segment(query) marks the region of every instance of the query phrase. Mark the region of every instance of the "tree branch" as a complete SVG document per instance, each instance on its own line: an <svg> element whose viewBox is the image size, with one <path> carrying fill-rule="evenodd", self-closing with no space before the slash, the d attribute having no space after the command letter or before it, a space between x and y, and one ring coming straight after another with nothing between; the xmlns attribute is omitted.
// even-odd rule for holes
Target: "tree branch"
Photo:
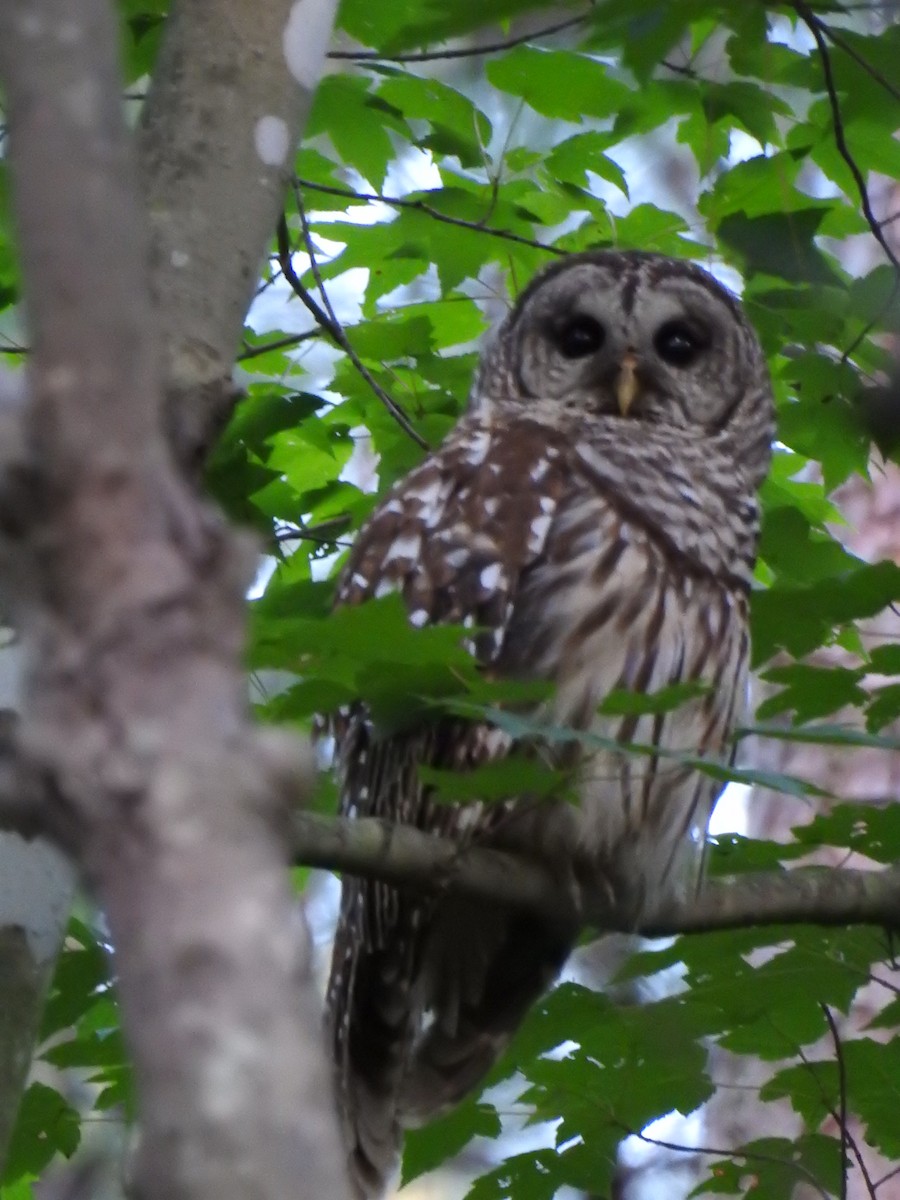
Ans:
<svg viewBox="0 0 900 1200"><path fill-rule="evenodd" d="M617 911L602 887L573 882L565 889L545 868L509 853L485 847L459 845L412 828L375 819L338 819L303 812L294 815L294 861L430 891L454 889L480 899L528 908L603 929L657 936L771 925L810 923L829 926L859 923L883 926L900 926L900 868L877 871L815 868L749 873L731 877L710 879L697 896L667 902L664 912L648 913L636 929L631 916Z"/></svg>
<svg viewBox="0 0 900 1200"><path fill-rule="evenodd" d="M377 382L356 353L335 313L329 302L317 264L301 199L298 193L298 208L301 220L306 251L310 261L310 266L325 307L324 310L303 285L293 266L289 233L286 218L282 215L277 230L278 261L284 279L334 344L344 351L357 371L401 428L421 449L429 450L428 442L416 431L405 411Z"/></svg>
<svg viewBox="0 0 900 1200"><path fill-rule="evenodd" d="M826 27L803 0L794 0L794 8L814 38L822 66L825 88L832 114L832 121L836 147L852 176L859 196L861 208L872 235L881 247L891 265L900 273L900 262L883 232L880 224L873 211L864 176L847 143L840 104L829 51L825 36Z"/></svg>
<svg viewBox="0 0 900 1200"><path fill-rule="evenodd" d="M391 207L412 209L422 212L436 221L539 250L558 257L564 256L567 252L560 248L502 229L442 213L421 199L412 200L407 198L386 196L378 193L365 193L331 185L321 184L299 177L296 182L301 187L310 191L365 201L382 203Z"/></svg>
<svg viewBox="0 0 900 1200"><path fill-rule="evenodd" d="M842 1042L835 1018L829 1006L823 1002L819 1004L828 1025L833 1045L838 1075L839 1106L837 1113L832 1113L840 1130L841 1148L841 1188L839 1200L847 1200L849 1156L848 1149L851 1140L848 1121L846 1070ZM857 1162L865 1176L865 1164L861 1155L857 1154Z"/></svg>
<svg viewBox="0 0 900 1200"><path fill-rule="evenodd" d="M491 902L532 909L607 930L661 936L773 925L812 924L827 926L866 924L892 928L900 926L900 867L878 870L809 867L710 878L698 895L668 902L664 913L648 913L637 928L629 915L618 912L602 887L573 882L564 890L559 881L540 865L508 852L484 846L465 847L409 827L374 818L345 819L296 810L291 819L294 864L327 869L427 891L454 890ZM28 837L36 831L35 809L53 801L39 776L18 774L16 786L9 786L10 770L0 760L0 829L17 830ZM22 804L23 787L29 804Z"/></svg>
<svg viewBox="0 0 900 1200"><path fill-rule="evenodd" d="M139 144L140 166L151 227L151 276L164 342L168 429L179 461L196 468L230 415L237 394L229 384L246 312L254 293L266 249L283 206L284 192L330 39L337 0L302 4L281 0L252 5L235 0L181 0L172 5L153 79L142 113Z"/></svg>
<svg viewBox="0 0 900 1200"><path fill-rule="evenodd" d="M593 6L584 13L526 33L503 40L454 49L403 53L389 55L376 51L330 51L327 58L339 60L348 60L359 63L371 61L400 63L423 62L467 58L503 52L519 45L539 41L550 35L580 26L587 21L593 10Z"/></svg>

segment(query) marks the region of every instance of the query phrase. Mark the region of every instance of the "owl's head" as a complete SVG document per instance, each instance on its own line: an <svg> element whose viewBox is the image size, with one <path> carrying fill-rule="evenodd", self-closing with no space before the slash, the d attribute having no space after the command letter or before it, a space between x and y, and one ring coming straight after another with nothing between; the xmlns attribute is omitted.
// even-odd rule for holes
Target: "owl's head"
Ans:
<svg viewBox="0 0 900 1200"><path fill-rule="evenodd" d="M690 262L642 252L597 251L574 255L551 265L528 284L487 351L472 395L475 404L511 401L546 418L554 411L582 418L598 415L617 421L647 423L685 430L697 438L726 439L758 483L767 468L773 429L773 408L770 381L762 349L737 300L708 273Z"/></svg>

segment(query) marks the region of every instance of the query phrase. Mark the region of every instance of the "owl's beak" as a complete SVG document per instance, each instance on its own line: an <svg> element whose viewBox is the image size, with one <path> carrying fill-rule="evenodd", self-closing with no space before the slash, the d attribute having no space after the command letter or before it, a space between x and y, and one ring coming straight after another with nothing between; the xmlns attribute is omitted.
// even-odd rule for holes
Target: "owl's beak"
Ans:
<svg viewBox="0 0 900 1200"><path fill-rule="evenodd" d="M618 375L615 386L616 397L620 413L623 417L627 416L639 390L639 381L636 373L637 361L634 351L628 350L622 358Z"/></svg>

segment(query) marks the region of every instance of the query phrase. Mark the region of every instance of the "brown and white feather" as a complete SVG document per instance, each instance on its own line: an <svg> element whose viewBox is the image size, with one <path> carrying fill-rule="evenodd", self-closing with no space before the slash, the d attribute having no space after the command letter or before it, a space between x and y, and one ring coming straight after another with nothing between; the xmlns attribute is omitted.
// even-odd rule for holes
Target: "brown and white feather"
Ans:
<svg viewBox="0 0 900 1200"><path fill-rule="evenodd" d="M537 857L559 873L586 872L636 921L672 889L695 885L717 783L669 753L725 758L745 693L748 652L747 599L759 532L756 490L767 468L772 432L771 396L762 353L736 302L698 267L657 256L606 252L572 257L531 283L486 353L473 390L471 409L435 452L388 493L354 545L339 582L338 604L354 604L399 591L415 626L447 621L472 626L472 650L484 668L501 677L548 680L556 686L543 714L555 723L662 750L660 756L603 750L579 755L576 805L524 797L503 807L434 805L417 772L422 765L468 770L511 752L511 738L488 724L449 719L385 738L360 705L335 727L342 813L381 816L462 840L475 838ZM346 878L327 1002L351 1169L361 1194L378 1194L396 1159L402 1130L456 1103L489 1069L529 1007L562 966L578 930L499 906L492 912L450 895L432 900L376 882ZM705 689L670 712L617 717L597 715L598 704L614 688L646 693L687 681ZM710 361L687 373L653 357L654 340L682 314L707 331ZM593 355L561 356L555 331L573 315L601 327L604 336ZM617 409L615 373L628 353L638 363L639 395L627 416Z"/></svg>

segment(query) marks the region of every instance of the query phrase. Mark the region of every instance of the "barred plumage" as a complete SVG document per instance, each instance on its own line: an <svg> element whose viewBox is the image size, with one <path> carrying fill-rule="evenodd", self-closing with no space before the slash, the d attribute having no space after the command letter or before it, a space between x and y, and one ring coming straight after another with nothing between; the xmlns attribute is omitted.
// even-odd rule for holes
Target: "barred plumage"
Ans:
<svg viewBox="0 0 900 1200"><path fill-rule="evenodd" d="M651 254L599 252L570 257L541 274L529 285L485 352L468 412L441 447L390 492L361 533L339 582L338 603L355 604L390 591L401 592L413 623L458 622L473 626L473 650L484 667L500 677L552 680L556 690L544 709L554 723L592 730L608 738L723 758L744 697L748 649L747 600L759 532L756 491L767 470L772 436L772 396L762 352L736 301L699 267ZM361 1194L379 1193L397 1155L402 1128L442 1111L475 1085L503 1049L528 1007L559 971L578 931L532 915L446 896L433 902L378 883L345 880L328 1001L348 1153ZM510 753L511 739L496 728L452 719L382 739L359 706L336 732L342 813L383 816L460 838L475 838L540 858L558 872L589 872L634 919L698 874L703 837L718 787L710 777L669 758L608 752L583 754L578 765L578 805L523 798L505 807L434 805L416 772L423 765L466 770ZM602 718L596 707L613 688L648 693L683 681L706 685L700 693L667 713Z"/></svg>

